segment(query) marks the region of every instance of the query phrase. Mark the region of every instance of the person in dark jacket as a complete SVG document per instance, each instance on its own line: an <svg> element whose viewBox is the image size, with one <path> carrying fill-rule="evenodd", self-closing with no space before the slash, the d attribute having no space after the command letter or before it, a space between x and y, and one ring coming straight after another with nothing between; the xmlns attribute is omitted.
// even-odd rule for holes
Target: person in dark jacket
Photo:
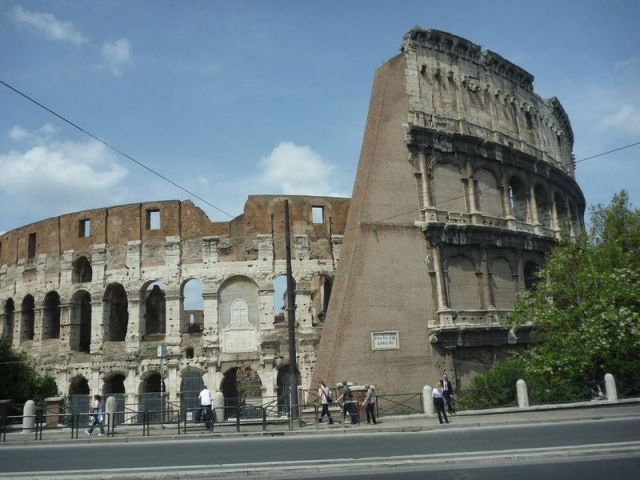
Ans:
<svg viewBox="0 0 640 480"><path fill-rule="evenodd" d="M445 372L441 381L443 398L447 405L448 413L451 415L455 414L455 403L452 383L448 378L447 374Z"/></svg>

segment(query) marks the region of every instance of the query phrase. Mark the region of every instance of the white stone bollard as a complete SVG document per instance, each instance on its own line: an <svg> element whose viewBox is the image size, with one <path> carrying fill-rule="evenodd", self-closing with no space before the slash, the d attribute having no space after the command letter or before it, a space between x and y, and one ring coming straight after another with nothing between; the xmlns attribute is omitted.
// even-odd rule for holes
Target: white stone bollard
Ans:
<svg viewBox="0 0 640 480"><path fill-rule="evenodd" d="M109 396L106 400L105 404L105 408L106 418L105 424L107 427L109 429L114 421L117 407L117 403L115 397Z"/></svg>
<svg viewBox="0 0 640 480"><path fill-rule="evenodd" d="M607 373L604 378L605 380L605 389L606 393L607 401L612 402L617 402L618 400L617 390L616 388L615 379L613 375L609 373Z"/></svg>
<svg viewBox="0 0 640 480"><path fill-rule="evenodd" d="M214 417L218 423L223 421L225 417L224 406L224 396L221 391L217 391L213 396L212 400L212 404L214 411Z"/></svg>
<svg viewBox="0 0 640 480"><path fill-rule="evenodd" d="M434 413L434 406L432 393L434 389L430 385L426 385L423 389L423 407L425 415L432 416Z"/></svg>
<svg viewBox="0 0 640 480"><path fill-rule="evenodd" d="M525 408L529 407L528 391L526 382L523 379L519 379L516 383L518 406L520 408Z"/></svg>
<svg viewBox="0 0 640 480"><path fill-rule="evenodd" d="M35 426L35 417L36 405L33 400L29 400L24 404L23 411L23 422L22 426L23 430L32 430Z"/></svg>

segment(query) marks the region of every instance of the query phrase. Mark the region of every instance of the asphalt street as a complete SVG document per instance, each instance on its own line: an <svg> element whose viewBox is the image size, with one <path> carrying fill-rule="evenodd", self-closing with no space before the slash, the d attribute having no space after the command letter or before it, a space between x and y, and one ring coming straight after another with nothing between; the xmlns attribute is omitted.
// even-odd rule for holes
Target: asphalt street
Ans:
<svg viewBox="0 0 640 480"><path fill-rule="evenodd" d="M500 475L506 467L498 465L502 453L517 449L523 452L535 449L549 449L561 451L567 448L589 445L595 446L640 441L640 418L624 418L555 423L469 428L452 428L446 425L437 430L406 433L366 433L355 435L309 435L279 438L205 438L185 440L134 442L5 446L0 447L0 477L21 474L26 478L40 472L68 477L76 473L99 472L104 475L111 471L168 472L197 467L214 469L220 466L230 468L264 464L271 467L298 462L308 462L320 468L324 465L377 462L395 458L424 457L432 460L429 469L447 475L438 465L440 458L443 464L456 457L476 453L478 457L491 456L495 475ZM408 471L402 467L394 474L410 476L386 476L390 470L366 473L367 478L425 478L411 476L415 472L425 471L423 467L415 466ZM532 460L527 468L531 475L543 474L546 463L543 456ZM634 459L625 458L608 467L618 469L637 465L638 457ZM485 478L481 477L464 477L464 463L451 466L451 472L462 476L432 478ZM572 472L571 459L560 458L553 461ZM357 469L349 469L350 478L359 478ZM602 466L602 460L593 460L597 466L593 471ZM484 475L486 467L484 463L480 467ZM574 458L578 465L585 463Z"/></svg>

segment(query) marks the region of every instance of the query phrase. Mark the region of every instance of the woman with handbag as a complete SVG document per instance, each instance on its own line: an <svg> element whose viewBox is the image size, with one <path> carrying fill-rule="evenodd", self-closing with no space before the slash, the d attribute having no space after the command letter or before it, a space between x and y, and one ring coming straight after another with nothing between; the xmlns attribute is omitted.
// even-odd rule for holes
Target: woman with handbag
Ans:
<svg viewBox="0 0 640 480"><path fill-rule="evenodd" d="M100 429L99 437L104 434L104 415L102 403L102 398L99 394L94 395L94 399L92 407L92 414L93 420L91 426L84 432L88 435L91 436L93 430L96 425L99 425Z"/></svg>

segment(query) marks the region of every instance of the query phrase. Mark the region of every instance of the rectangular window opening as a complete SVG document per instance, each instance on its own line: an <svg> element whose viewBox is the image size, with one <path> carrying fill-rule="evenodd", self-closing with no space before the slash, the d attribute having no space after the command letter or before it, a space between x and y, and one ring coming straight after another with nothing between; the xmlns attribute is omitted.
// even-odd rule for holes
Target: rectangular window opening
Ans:
<svg viewBox="0 0 640 480"><path fill-rule="evenodd" d="M82 238L86 238L90 237L91 233L91 223L90 219L84 219L79 221L79 236Z"/></svg>
<svg viewBox="0 0 640 480"><path fill-rule="evenodd" d="M147 230L159 230L161 226L160 217L160 210L147 210Z"/></svg>
<svg viewBox="0 0 640 480"><path fill-rule="evenodd" d="M35 257L36 253L36 233L31 233L29 234L28 243L28 258L30 259Z"/></svg>
<svg viewBox="0 0 640 480"><path fill-rule="evenodd" d="M317 224L321 224L325 223L324 216L324 207L322 206L312 206L312 223Z"/></svg>

